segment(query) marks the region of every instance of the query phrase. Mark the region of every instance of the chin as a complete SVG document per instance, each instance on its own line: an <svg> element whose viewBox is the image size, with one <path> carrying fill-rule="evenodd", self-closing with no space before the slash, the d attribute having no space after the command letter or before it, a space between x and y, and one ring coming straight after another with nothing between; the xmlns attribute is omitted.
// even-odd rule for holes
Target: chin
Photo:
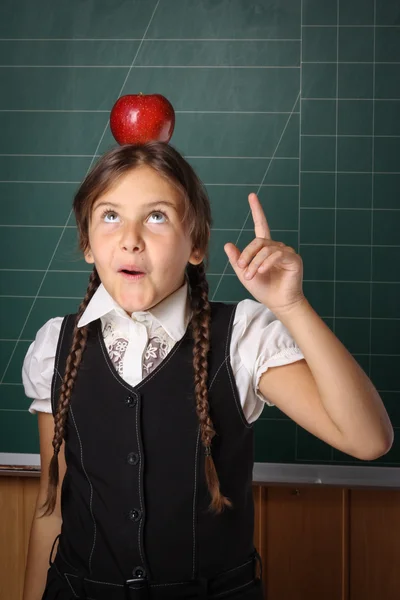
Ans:
<svg viewBox="0 0 400 600"><path fill-rule="evenodd" d="M118 303L126 312L130 314L134 312L141 311L145 311L158 302L154 299L149 297L145 298L142 294L136 297L132 294L124 294L120 296Z"/></svg>
<svg viewBox="0 0 400 600"><path fill-rule="evenodd" d="M121 303L120 305L125 311L126 312L131 315L133 312L144 311L148 310L149 306L149 304L148 303L140 302L124 302L126 303Z"/></svg>

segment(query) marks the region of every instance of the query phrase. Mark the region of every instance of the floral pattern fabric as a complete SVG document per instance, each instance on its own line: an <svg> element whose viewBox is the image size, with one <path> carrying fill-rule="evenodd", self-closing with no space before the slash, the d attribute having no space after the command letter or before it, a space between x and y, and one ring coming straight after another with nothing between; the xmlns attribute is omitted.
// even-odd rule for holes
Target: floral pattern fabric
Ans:
<svg viewBox="0 0 400 600"><path fill-rule="evenodd" d="M148 375L162 362L169 352L174 344L172 340L161 326L146 321L145 323L148 334L148 342L142 358L142 379ZM124 358L129 342L123 335L116 324L110 320L103 330L103 336L106 347L111 360L115 368L119 375L123 376L123 364Z"/></svg>
<svg viewBox="0 0 400 600"><path fill-rule="evenodd" d="M167 341L158 335L154 335L156 336L150 338L146 349L144 353L142 364L142 374L143 378L156 368L168 354L169 348Z"/></svg>

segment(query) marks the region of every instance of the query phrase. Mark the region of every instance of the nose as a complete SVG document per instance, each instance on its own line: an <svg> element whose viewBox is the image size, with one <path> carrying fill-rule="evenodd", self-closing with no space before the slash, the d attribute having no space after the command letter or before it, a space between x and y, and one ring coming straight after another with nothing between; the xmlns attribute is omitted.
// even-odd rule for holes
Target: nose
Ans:
<svg viewBox="0 0 400 600"><path fill-rule="evenodd" d="M140 225L133 223L126 223L123 229L120 241L121 249L130 252L138 251L142 251L144 247L144 242L141 231Z"/></svg>

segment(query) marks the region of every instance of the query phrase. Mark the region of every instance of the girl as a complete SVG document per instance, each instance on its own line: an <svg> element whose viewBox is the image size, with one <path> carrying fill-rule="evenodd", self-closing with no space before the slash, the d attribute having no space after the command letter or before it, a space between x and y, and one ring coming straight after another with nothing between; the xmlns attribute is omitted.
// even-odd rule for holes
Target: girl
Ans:
<svg viewBox="0 0 400 600"><path fill-rule="evenodd" d="M300 425L338 449L362 459L373 459L387 452L393 441L392 427L377 391L359 366L310 306L302 291L302 261L293 249L273 240L256 194L248 195L255 226L255 239L241 252L231 243L224 248L237 277L255 298L230 305L209 302L205 266L211 224L210 207L204 188L187 161L169 144L152 142L140 146L128 145L115 148L101 158L78 190L74 202L80 245L87 263L94 265L87 292L76 314L50 320L40 329L24 360L23 379L27 396L35 399L29 410L39 412L41 480L29 547L23 600L118 599L198 598L261 599L263 595L253 540L252 470L253 464L253 424L265 403L276 405Z"/></svg>

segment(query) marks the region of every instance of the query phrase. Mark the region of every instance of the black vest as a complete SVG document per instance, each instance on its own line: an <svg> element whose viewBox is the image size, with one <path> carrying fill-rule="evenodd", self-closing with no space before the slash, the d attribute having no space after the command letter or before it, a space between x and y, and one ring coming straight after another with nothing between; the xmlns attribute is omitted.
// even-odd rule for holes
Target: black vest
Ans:
<svg viewBox="0 0 400 600"><path fill-rule="evenodd" d="M211 576L245 562L253 554L253 500L252 496L253 430L244 417L230 363L229 350L236 305L211 303L212 311L208 388L211 417L217 434L212 441L212 453L220 481L222 493L232 500L233 506L218 516L209 511L210 496L205 482L203 446L200 439L194 392L193 345L191 326L159 366L135 387L128 385L118 374L109 357L102 336L100 319L90 324L88 339L73 391L66 427L65 450L67 469L61 491L62 528L58 551L69 564L86 576L112 582L124 581L144 571L151 581L166 582ZM58 343L52 387L52 408L54 413L71 344L75 315L68 315L63 322Z"/></svg>

